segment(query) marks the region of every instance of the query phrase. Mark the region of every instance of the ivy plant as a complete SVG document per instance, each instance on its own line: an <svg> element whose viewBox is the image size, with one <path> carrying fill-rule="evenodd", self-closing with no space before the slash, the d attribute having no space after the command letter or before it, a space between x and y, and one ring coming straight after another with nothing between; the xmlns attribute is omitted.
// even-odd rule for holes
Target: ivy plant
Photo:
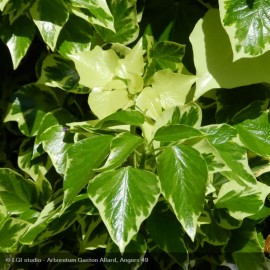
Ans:
<svg viewBox="0 0 270 270"><path fill-rule="evenodd" d="M270 126L269 122L270 60L269 5L268 1L198 0L144 0L66 0L49 1L41 0L0 0L0 52L5 57L1 64L1 90L0 163L0 261L3 269L75 269L252 269L269 270L270 200Z"/></svg>

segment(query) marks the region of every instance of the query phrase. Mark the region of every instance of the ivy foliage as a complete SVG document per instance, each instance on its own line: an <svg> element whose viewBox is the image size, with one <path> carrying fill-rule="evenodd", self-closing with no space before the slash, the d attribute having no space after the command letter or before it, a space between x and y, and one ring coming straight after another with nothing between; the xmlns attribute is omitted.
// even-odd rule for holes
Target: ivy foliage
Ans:
<svg viewBox="0 0 270 270"><path fill-rule="evenodd" d="M0 52L4 59L0 61L0 113L1 117L0 134L0 260L2 269L59 269L64 266L68 269L252 269L269 270L270 173L269 74L269 1L195 0L98 0L58 0L54 1L36 0L0 0Z"/></svg>

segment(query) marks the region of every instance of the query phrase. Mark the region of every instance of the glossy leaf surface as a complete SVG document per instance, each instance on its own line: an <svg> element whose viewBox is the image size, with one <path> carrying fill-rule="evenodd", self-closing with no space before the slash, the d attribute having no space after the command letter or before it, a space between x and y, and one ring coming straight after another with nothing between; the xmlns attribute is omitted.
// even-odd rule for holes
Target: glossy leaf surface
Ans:
<svg viewBox="0 0 270 270"><path fill-rule="evenodd" d="M225 1L219 1L220 7L221 18L226 31L229 35L230 40L234 53L234 61L242 57L254 57L262 54L269 50L270 46L270 33L269 29L270 23L269 10L270 12L269 6L270 2L268 0L260 1L257 0L253 1L229 0Z"/></svg>
<svg viewBox="0 0 270 270"><path fill-rule="evenodd" d="M96 136L85 139L78 142L71 147L69 149L67 153L67 168L65 173L64 184L64 189L65 193L64 200L64 206L69 205L74 199L77 194L86 186L93 176L94 172L93 170L99 167L108 154L111 141L112 141L112 137L108 135L102 136Z"/></svg>
<svg viewBox="0 0 270 270"><path fill-rule="evenodd" d="M119 248L122 254L132 238L138 231L142 222L148 217L160 194L159 182L156 175L146 171L130 167L124 167L117 170L112 170L102 173L89 182L88 189L88 195L98 209L103 221L107 228L112 239Z"/></svg>
<svg viewBox="0 0 270 270"><path fill-rule="evenodd" d="M207 173L207 169L205 161L195 149L185 145L179 145L177 146L170 147L163 152L160 158L158 166L158 173L161 183L162 192L165 198L168 200L172 207L176 216L191 239L195 238L197 224L198 218L200 215L204 205L204 197L206 189Z"/></svg>

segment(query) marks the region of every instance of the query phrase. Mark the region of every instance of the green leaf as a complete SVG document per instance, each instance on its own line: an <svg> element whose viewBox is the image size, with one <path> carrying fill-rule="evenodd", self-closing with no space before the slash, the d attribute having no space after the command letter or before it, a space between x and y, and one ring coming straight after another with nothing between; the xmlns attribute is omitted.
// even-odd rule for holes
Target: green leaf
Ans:
<svg viewBox="0 0 270 270"><path fill-rule="evenodd" d="M41 122L37 133L35 139L35 143L33 151L33 158L35 158L41 154L44 153L44 149L41 146L42 142L41 137L44 132L49 128L54 126L58 126L60 125L65 126L67 123L76 121L76 118L68 111L64 109L60 108L51 112L48 112L43 118Z"/></svg>
<svg viewBox="0 0 270 270"><path fill-rule="evenodd" d="M204 236L204 241L211 244L211 245L218 246L222 246L227 244L230 238L230 230L222 228L218 223L217 224L216 218L214 215L210 214L210 223L208 224L202 224L200 227L200 229Z"/></svg>
<svg viewBox="0 0 270 270"><path fill-rule="evenodd" d="M16 69L19 65L21 61L26 54L31 44L34 37L35 31L34 23L25 16L19 16L21 17L11 24L6 20L2 20L0 26L2 30L0 36L9 49L11 56L13 64L13 68ZM23 25L25 27L20 27Z"/></svg>
<svg viewBox="0 0 270 270"><path fill-rule="evenodd" d="M5 122L11 121L15 121L18 123L20 131L25 135L30 137L36 135L42 119L46 113L56 109L59 107L58 101L56 96L50 88L45 86L38 85L32 84L27 85L23 86L14 94L12 98L12 102L9 108L8 113L5 118Z"/></svg>
<svg viewBox="0 0 270 270"><path fill-rule="evenodd" d="M103 128L120 125L126 124L124 125L130 125L139 126L144 123L144 115L141 113L137 111L119 111L112 114L101 120L95 125L95 127L99 128Z"/></svg>
<svg viewBox="0 0 270 270"><path fill-rule="evenodd" d="M32 1L24 0L12 0L14 1L9 1L5 7L3 14L4 15L8 15L10 23L13 24L15 20L16 20L26 14L29 7L32 3ZM22 30L21 28L20 30Z"/></svg>
<svg viewBox="0 0 270 270"><path fill-rule="evenodd" d="M81 233L81 239L79 240L80 244L80 253L84 252L88 250L94 250L98 248L106 248L107 243L109 238L107 230L103 223L101 219L98 215L91 216L87 215L83 216L85 217L78 216L78 221L80 225Z"/></svg>
<svg viewBox="0 0 270 270"><path fill-rule="evenodd" d="M42 175L40 175L36 180L35 182L36 188L38 192L39 196L38 199L37 204L42 210L44 207L47 203L51 197L52 195L52 187L50 182Z"/></svg>
<svg viewBox="0 0 270 270"><path fill-rule="evenodd" d="M253 58L242 58L234 62L233 59L233 54L228 36L221 24L218 10L210 9L204 18L198 21L190 37L193 48L195 65L198 79L196 83L196 88L194 96L194 101L211 89L218 88L233 88L262 82L266 83L270 83L270 78L265 71L270 69L270 53L267 53L261 56Z"/></svg>
<svg viewBox="0 0 270 270"><path fill-rule="evenodd" d="M47 156L46 155L40 156L34 159L33 158L33 147L34 143L33 138L27 138L21 143L18 156L18 164L19 168L31 176L32 179L36 181L40 176L44 176L49 170L52 166L51 162Z"/></svg>
<svg viewBox="0 0 270 270"><path fill-rule="evenodd" d="M39 235L44 231L46 230L47 225L49 218L52 218L55 214L61 202L63 197L61 196L47 204L42 210L35 223L31 225L21 238L19 242L26 245L30 245L34 243L38 235ZM38 244L37 241L36 244Z"/></svg>
<svg viewBox="0 0 270 270"><path fill-rule="evenodd" d="M186 145L180 145L174 146L168 148L161 154L158 166L158 173L161 183L162 192L165 198L168 200L172 207L176 216L191 239L194 240L196 232L198 218L203 210L206 187L206 183L208 178L206 163L199 153L198 151Z"/></svg>
<svg viewBox="0 0 270 270"><path fill-rule="evenodd" d="M237 124L247 119L253 119L260 116L261 113L267 110L269 102L269 90L265 85L261 84L257 84L231 89L218 89L216 93L217 101L217 107L216 118L218 123L225 122L229 124Z"/></svg>
<svg viewBox="0 0 270 270"><path fill-rule="evenodd" d="M10 169L4 168L0 168L0 202L6 209L11 214L18 214L22 213L30 208L34 205L38 198L37 190L33 181L25 179L20 175Z"/></svg>
<svg viewBox="0 0 270 270"><path fill-rule="evenodd" d="M226 248L227 253L231 254L239 270L252 269L265 270L269 269L269 265L266 260L266 258L263 252L263 248L260 242L260 236L257 232L255 227L253 223L244 222L241 228L232 231L232 236L229 243Z"/></svg>
<svg viewBox="0 0 270 270"><path fill-rule="evenodd" d="M102 0L98 1L94 0L71 0L71 5L75 7L83 8L88 10L90 14L89 13L88 19L92 24L99 25L103 27L111 30L114 31L114 19L108 6L106 0Z"/></svg>
<svg viewBox="0 0 270 270"><path fill-rule="evenodd" d="M16 253L17 251L20 237L22 236L29 226L30 225L29 223L19 219L11 218L7 218L0 226L0 232L1 236L0 241L0 250L3 254L3 252L8 253Z"/></svg>
<svg viewBox="0 0 270 270"><path fill-rule="evenodd" d="M66 57L70 55L79 53L83 51L89 51L91 47L91 44L94 33L94 30L90 23L87 22L81 18L70 13L69 19L62 29L58 38L57 43L57 51L62 55Z"/></svg>
<svg viewBox="0 0 270 270"><path fill-rule="evenodd" d="M218 154L226 165L226 166L221 173L230 179L236 181L243 186L256 184L256 179L253 174L248 164L247 153L245 148L239 145L239 141L237 137L237 133L235 129L227 124L221 125L213 125L202 128L201 130L207 134L207 141L217 150Z"/></svg>
<svg viewBox="0 0 270 270"><path fill-rule="evenodd" d="M185 139L190 139L204 136L203 133L196 129L186 125L178 124L179 125L174 124L176 125L170 125L159 128L155 134L154 139L158 141L165 142L177 141Z"/></svg>
<svg viewBox="0 0 270 270"><path fill-rule="evenodd" d="M43 60L40 78L37 82L39 84L43 84L52 87L57 87L69 92L78 93L87 93L91 90L86 87L79 84L80 77L76 70L73 62L62 57L56 54L50 54Z"/></svg>
<svg viewBox="0 0 270 270"><path fill-rule="evenodd" d="M168 41L159 41L155 46L153 52L153 57L155 61L155 63L158 69L166 69L168 68L175 72L181 71L183 67L182 60L183 57L185 52L185 45L182 45L174 42Z"/></svg>
<svg viewBox="0 0 270 270"><path fill-rule="evenodd" d="M255 185L251 186L244 186L239 184L235 181L230 181L224 184L223 184L219 192L216 201L215 199L215 204L217 208L224 208L228 209L231 216L237 219L243 219L248 216L254 215L263 207L266 196L270 193L270 188L266 185L259 182Z"/></svg>
<svg viewBox="0 0 270 270"><path fill-rule="evenodd" d="M264 0L263 1L257 0L247 1L235 0L219 0L219 8L223 25L229 36L234 55L234 61L244 57L254 57L264 53L270 49L270 21L269 14L270 10L269 8L270 0Z"/></svg>
<svg viewBox="0 0 270 270"><path fill-rule="evenodd" d="M137 2L136 0L125 0L123 1L107 0L108 6L114 19L114 27L115 31L101 27L97 25L94 26L96 30L103 39L107 42L111 42L124 44L128 44L134 41L138 37L139 33L139 28L137 18L136 6Z"/></svg>
<svg viewBox="0 0 270 270"><path fill-rule="evenodd" d="M242 220L239 220L234 218L229 214L227 209L220 209L216 208L214 214L215 218L215 222L222 228L226 229L227 230L233 230L240 227L242 223Z"/></svg>
<svg viewBox="0 0 270 270"><path fill-rule="evenodd" d="M173 213L168 209L164 209L164 205L163 207L160 202L156 206L150 216L147 220L147 229L149 232L150 236L158 246L179 263L183 269L187 269L188 263L188 254L183 237L184 233L178 221Z"/></svg>
<svg viewBox="0 0 270 270"><path fill-rule="evenodd" d="M156 121L153 128L153 135L160 128L164 126L172 124L174 125L179 124L186 125L191 127L198 128L201 126L202 116L202 112L200 107L195 103L192 102L182 106L173 107L163 111L161 115Z"/></svg>
<svg viewBox="0 0 270 270"><path fill-rule="evenodd" d="M238 132L240 139L246 147L257 154L262 156L268 158L270 157L270 138L269 136L270 132L269 113L264 112L266 113L260 114L262 115L257 118L253 119L248 119L239 124L238 123L235 127Z"/></svg>
<svg viewBox="0 0 270 270"><path fill-rule="evenodd" d="M44 40L48 45L52 51L55 49L58 37L62 28L68 20L69 16L69 10L67 4L62 0L54 0L53 2L45 0L36 0L30 9L30 13L33 20L39 30L41 35Z"/></svg>
<svg viewBox="0 0 270 270"><path fill-rule="evenodd" d="M101 172L106 170L113 169L114 169L120 166L133 152L136 148L144 142L143 138L140 137L127 132L126 132L118 134L114 137L111 143L110 152L105 164L100 168L96 170Z"/></svg>
<svg viewBox="0 0 270 270"><path fill-rule="evenodd" d="M138 169L131 167L124 167L120 169L107 171L100 174L90 181L88 187L88 195L98 209L101 217L107 228L112 239L119 248L121 253L123 253L126 247L134 235L136 235L139 229L141 224L150 214L159 197L160 193L159 181L155 175L147 171Z"/></svg>
<svg viewBox="0 0 270 270"><path fill-rule="evenodd" d="M85 139L78 142L68 149L67 154L67 162L65 175L64 182L64 206L70 205L76 196L88 183L94 175L94 169L97 169L102 163L108 154L110 145L112 140L112 136L106 135L102 136L96 136Z"/></svg>
<svg viewBox="0 0 270 270"><path fill-rule="evenodd" d="M66 167L67 151L73 143L74 134L67 132L63 126L53 126L49 128L45 131L45 132L41 134L40 138L44 149L48 154L49 155L56 170L59 174L64 174Z"/></svg>
<svg viewBox="0 0 270 270"><path fill-rule="evenodd" d="M82 195L76 197L73 203L62 212L60 211L61 203L63 198L62 196L51 202L44 207L35 223L31 225L25 233L20 240L20 243L27 245L38 245L43 242L48 241L49 238L67 230L73 223L77 221L77 215L83 213L88 212L89 215L93 214L94 209L93 205L87 196ZM84 211L87 209L89 211Z"/></svg>
<svg viewBox="0 0 270 270"><path fill-rule="evenodd" d="M265 204L260 210L253 215L248 217L250 218L249 219L255 220L260 222L261 221L265 220L270 214L270 208L265 206Z"/></svg>
<svg viewBox="0 0 270 270"><path fill-rule="evenodd" d="M126 247L125 249L125 253L124 254L120 254L117 246L113 241L109 241L106 250L106 255L105 260L107 259L104 264L105 268L109 270L118 270L119 268L119 264L121 264L121 269L126 270L134 269L138 269L145 261L146 266L148 262L148 258L144 258L144 256L147 250L147 244L144 238L141 234L138 233L129 243ZM119 263L115 263L115 260L117 262Z"/></svg>
<svg viewBox="0 0 270 270"><path fill-rule="evenodd" d="M119 58L115 52L111 49L107 50L103 50L97 45L93 50L72 55L68 56L73 60L75 64L76 69L80 77L79 83L83 85L92 89L96 87L103 87L112 80L115 74L115 69Z"/></svg>

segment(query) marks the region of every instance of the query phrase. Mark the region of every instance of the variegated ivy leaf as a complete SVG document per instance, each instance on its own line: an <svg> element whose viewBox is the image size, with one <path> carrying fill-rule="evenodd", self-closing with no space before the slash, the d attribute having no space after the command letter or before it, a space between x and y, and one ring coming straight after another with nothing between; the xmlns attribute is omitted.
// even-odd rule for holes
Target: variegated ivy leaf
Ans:
<svg viewBox="0 0 270 270"><path fill-rule="evenodd" d="M244 186L239 184L235 181L230 181L222 185L217 198L215 201L215 206L218 208L225 208L229 210L230 215L236 219L242 220L247 217L255 214L263 207L266 197L270 192L270 187L258 181L255 185Z"/></svg>
<svg viewBox="0 0 270 270"><path fill-rule="evenodd" d="M22 143L20 146L18 157L18 166L29 175L30 175L33 180L37 181L40 176L44 176L52 166L52 164L50 160L47 155L36 157L38 158L33 159L33 149L34 143L33 138L26 138Z"/></svg>
<svg viewBox="0 0 270 270"><path fill-rule="evenodd" d="M268 109L270 98L269 94L269 90L266 84L258 84L254 85L251 85L234 89L217 89L216 94L217 110L215 116L217 123L237 124L248 119L253 119L258 117L264 112Z"/></svg>
<svg viewBox="0 0 270 270"><path fill-rule="evenodd" d="M63 186L64 186L64 191L63 208L64 208L72 203L76 196L88 183L94 175L94 170L101 166L102 163L108 154L109 152L111 142L113 137L108 135L104 135L102 136L94 136L80 141L76 143L68 149L67 156L67 162L66 169Z"/></svg>
<svg viewBox="0 0 270 270"><path fill-rule="evenodd" d="M98 25L94 25L96 30L103 39L107 42L119 43L124 44L128 44L134 41L138 37L139 33L139 28L137 18L137 0L125 0L121 1L111 0L107 0L108 6L114 19L114 27L115 31L102 27Z"/></svg>
<svg viewBox="0 0 270 270"><path fill-rule="evenodd" d="M37 82L38 84L42 84L53 87L57 87L69 92L78 93L87 93L91 90L89 88L81 85L79 83L80 78L76 70L73 62L64 58L59 55L55 54L49 54L43 61L42 65L40 78Z"/></svg>
<svg viewBox="0 0 270 270"><path fill-rule="evenodd" d="M120 169L107 171L100 174L90 181L88 187L88 195L98 209L102 219L105 224L112 239L119 248L121 253L123 253L126 247L131 240L133 236L137 234L141 224L150 214L160 195L160 186L156 175L147 171L130 167L124 167Z"/></svg>
<svg viewBox="0 0 270 270"><path fill-rule="evenodd" d="M207 164L208 170L209 172L214 173L226 171L229 171L230 169L226 164L224 160L221 157L218 152L207 140L208 139L203 139L192 146L201 153L205 160Z"/></svg>
<svg viewBox="0 0 270 270"><path fill-rule="evenodd" d="M4 120L5 122L12 121L17 121L20 131L25 135L30 137L36 135L38 131L41 121L46 113L54 110L58 109L59 105L58 100L55 94L52 89L46 86L30 84L23 86L13 95L12 102L9 107L8 112Z"/></svg>
<svg viewBox="0 0 270 270"><path fill-rule="evenodd" d="M208 175L206 163L198 151L186 145L179 145L175 146L169 147L161 154L158 164L158 173L161 183L162 193L171 205L176 216L191 239L194 240L196 233L198 219L203 209L204 205L206 186Z"/></svg>
<svg viewBox="0 0 270 270"><path fill-rule="evenodd" d="M10 23L7 17L3 18L1 24L0 23L1 31L0 36L9 49L11 56L13 64L13 68L16 69L27 52L30 46L34 36L35 32L35 27L32 21L25 16L19 16L21 17L11 24ZM25 27L20 27L23 25Z"/></svg>
<svg viewBox="0 0 270 270"><path fill-rule="evenodd" d="M219 8L223 25L229 36L234 55L234 61L244 57L254 57L264 53L270 49L270 18L269 14L270 10L270 0L254 0L250 1L234 0L219 0Z"/></svg>
<svg viewBox="0 0 270 270"><path fill-rule="evenodd" d="M175 125L170 125L164 126L157 130L155 134L154 139L158 141L165 142L179 141L185 139L189 139L202 137L205 135L197 129L195 129L189 126L180 124L173 124Z"/></svg>
<svg viewBox="0 0 270 270"><path fill-rule="evenodd" d="M69 10L67 5L64 0L56 0L52 1L42 0L36 0L30 9L30 13L33 20L39 30L41 35L45 42L50 48L53 52L56 46L57 40L61 30L67 21L69 17Z"/></svg>
<svg viewBox="0 0 270 270"><path fill-rule="evenodd" d="M1 223L0 224L0 232L1 236L0 241L0 248L1 252L10 253L16 253L18 250L20 237L24 234L27 229L31 224L23 220L16 218L8 218L8 217ZM2 268L5 269L9 269L7 268Z"/></svg>
<svg viewBox="0 0 270 270"><path fill-rule="evenodd" d="M126 161L126 160L133 151L140 145L144 142L143 138L140 137L132 134L128 132L124 132L119 134L114 137L111 143L110 152L105 164L100 168L95 171L103 171L116 168Z"/></svg>
<svg viewBox="0 0 270 270"><path fill-rule="evenodd" d="M215 246L219 246L226 245L230 239L230 230L228 229L223 228L220 226L219 225L216 220L217 220L216 216L215 216L211 213L209 213L210 222L206 224L202 224L200 227L200 231L203 233L203 237L204 241L210 244Z"/></svg>
<svg viewBox="0 0 270 270"><path fill-rule="evenodd" d="M153 59L158 70L161 69L166 69L168 68L175 72L177 72L181 71L183 67L182 60L183 57L185 53L185 45L184 45L169 41L158 41L153 50Z"/></svg>
<svg viewBox="0 0 270 270"><path fill-rule="evenodd" d="M218 154L224 162L226 166L221 173L230 179L235 181L244 186L252 185L256 183L256 179L251 170L248 164L247 153L246 149L242 146L237 136L236 130L232 127L226 124L216 125L207 126L201 129L203 131L207 134L207 140L210 144L218 153ZM212 153L216 152L210 151Z"/></svg>
<svg viewBox="0 0 270 270"><path fill-rule="evenodd" d="M111 31L115 31L114 24L114 19L108 6L106 0L98 0L100 1L92 0L71 0L71 6L76 7L83 8L75 13L81 12L84 13L84 14L88 21L89 21L93 24L98 25L111 30ZM85 11L83 10L86 9Z"/></svg>
<svg viewBox="0 0 270 270"><path fill-rule="evenodd" d="M47 129L46 130L46 131L41 134L40 139L41 139L44 150L47 152L51 159L54 167L59 174L64 174L66 168L67 156L67 151L73 143L74 134L67 131L66 131L64 127L62 126L56 125L58 126L53 126Z"/></svg>
<svg viewBox="0 0 270 270"><path fill-rule="evenodd" d="M63 197L61 196L58 197L53 201L47 204L40 213L38 219L31 225L20 239L20 244L31 245L38 245L48 240L48 238L58 234L68 229L73 223L77 221L77 215L84 214L88 213L89 215L93 214L96 210L86 194L83 194L76 197L71 205L61 212L60 210Z"/></svg>
<svg viewBox="0 0 270 270"><path fill-rule="evenodd" d="M215 222L222 228L229 230L233 230L240 227L242 223L242 220L235 219L231 216L230 215L226 209L220 209L216 208L214 213L216 218L215 217Z"/></svg>
<svg viewBox="0 0 270 270"><path fill-rule="evenodd" d="M201 126L202 117L202 113L201 109L196 103L192 102L189 103L182 106L173 107L163 111L161 115L156 121L154 125L153 131L153 135L160 128L166 125L173 124L179 124L186 125L191 127L198 128Z"/></svg>
<svg viewBox="0 0 270 270"><path fill-rule="evenodd" d="M262 236L258 231L256 227L253 222L248 222L248 219L241 227L241 228L231 231L231 238L224 252L231 254L236 265L237 269L242 270L248 269L252 269L269 270L269 262L263 252L263 248L264 240Z"/></svg>
<svg viewBox="0 0 270 270"><path fill-rule="evenodd" d="M66 57L70 55L79 53L85 51L89 51L91 48L92 39L94 34L94 29L90 23L77 16L70 14L69 18L67 22L62 29L58 38L57 45L57 51L62 55Z"/></svg>
<svg viewBox="0 0 270 270"><path fill-rule="evenodd" d="M44 153L44 150L41 145L42 141L41 137L42 135L48 128L61 125L64 132L65 131L65 125L68 123L76 121L76 118L68 111L64 109L61 108L47 113L43 118L41 122L37 133L35 138L35 142L33 150L33 159Z"/></svg>
<svg viewBox="0 0 270 270"><path fill-rule="evenodd" d="M141 113L137 111L119 111L115 113L110 115L107 117L97 122L95 125L96 128L105 128L120 125L127 125L140 126L144 123L145 119L144 115Z"/></svg>
<svg viewBox="0 0 270 270"><path fill-rule="evenodd" d="M32 3L32 1L25 0L22 0L18 1L9 1L5 7L3 14L4 15L9 15L9 20L11 24L21 16L25 13L26 13L28 8L29 8ZM20 30L22 30L21 28Z"/></svg>
<svg viewBox="0 0 270 270"><path fill-rule="evenodd" d="M257 154L262 156L268 158L270 157L270 132L269 113L265 112L258 117L259 118L252 119L248 119L240 123L235 126L238 132L240 139L246 147Z"/></svg>
<svg viewBox="0 0 270 270"><path fill-rule="evenodd" d="M194 100L198 99L201 96L208 91L215 88L233 88L262 82L266 83L270 83L270 78L267 71L270 70L270 52L258 57L250 58L242 58L234 62L233 61L233 53L229 39L229 38L221 23L218 10L212 9L208 11L203 19L199 20L190 36L193 49L195 65L198 79L196 83L196 88L194 96Z"/></svg>
<svg viewBox="0 0 270 270"><path fill-rule="evenodd" d="M37 220L33 223L23 235L20 239L20 243L23 244L29 244L27 245L33 244L38 235L42 233L46 229L47 225L47 221L55 215L58 209L63 197L61 196L60 196L46 205L42 210L39 215Z"/></svg>
<svg viewBox="0 0 270 270"><path fill-rule="evenodd" d="M87 215L83 216L79 215L78 218L78 222L80 225L81 235L81 239L79 239L80 245L80 251L83 252L87 250L94 250L98 248L106 248L109 236L106 228L99 215Z"/></svg>
<svg viewBox="0 0 270 270"><path fill-rule="evenodd" d="M144 96L145 100L141 100L144 102L141 104L138 97L136 106L143 104L145 109L144 112L152 118L157 120L153 123L147 122L147 121L143 124L142 129L144 136L148 141L152 140L156 131L160 128L166 125L171 124L181 124L197 128L201 127L202 115L201 108L197 104L192 102L181 106L171 107L168 109L162 111L162 109L158 97L155 101L151 96L147 96L149 97ZM148 88L156 98L157 94L151 87L147 87L142 91L147 91ZM146 107L147 103L148 99L148 107ZM153 106L149 108L149 105Z"/></svg>
<svg viewBox="0 0 270 270"><path fill-rule="evenodd" d="M160 41L155 44L153 40L150 39L153 37L146 36L144 42L146 46L148 58L148 65L145 72L144 76L144 80L147 82L154 74L158 70L165 69L169 69L175 72L181 72L184 66L182 62L182 59L185 53L185 45L179 44L175 42L169 41Z"/></svg>
<svg viewBox="0 0 270 270"><path fill-rule="evenodd" d="M11 214L20 214L34 206L38 198L38 194L34 182L30 180L24 178L13 170L5 168L0 168L0 204L4 206L7 211Z"/></svg>

